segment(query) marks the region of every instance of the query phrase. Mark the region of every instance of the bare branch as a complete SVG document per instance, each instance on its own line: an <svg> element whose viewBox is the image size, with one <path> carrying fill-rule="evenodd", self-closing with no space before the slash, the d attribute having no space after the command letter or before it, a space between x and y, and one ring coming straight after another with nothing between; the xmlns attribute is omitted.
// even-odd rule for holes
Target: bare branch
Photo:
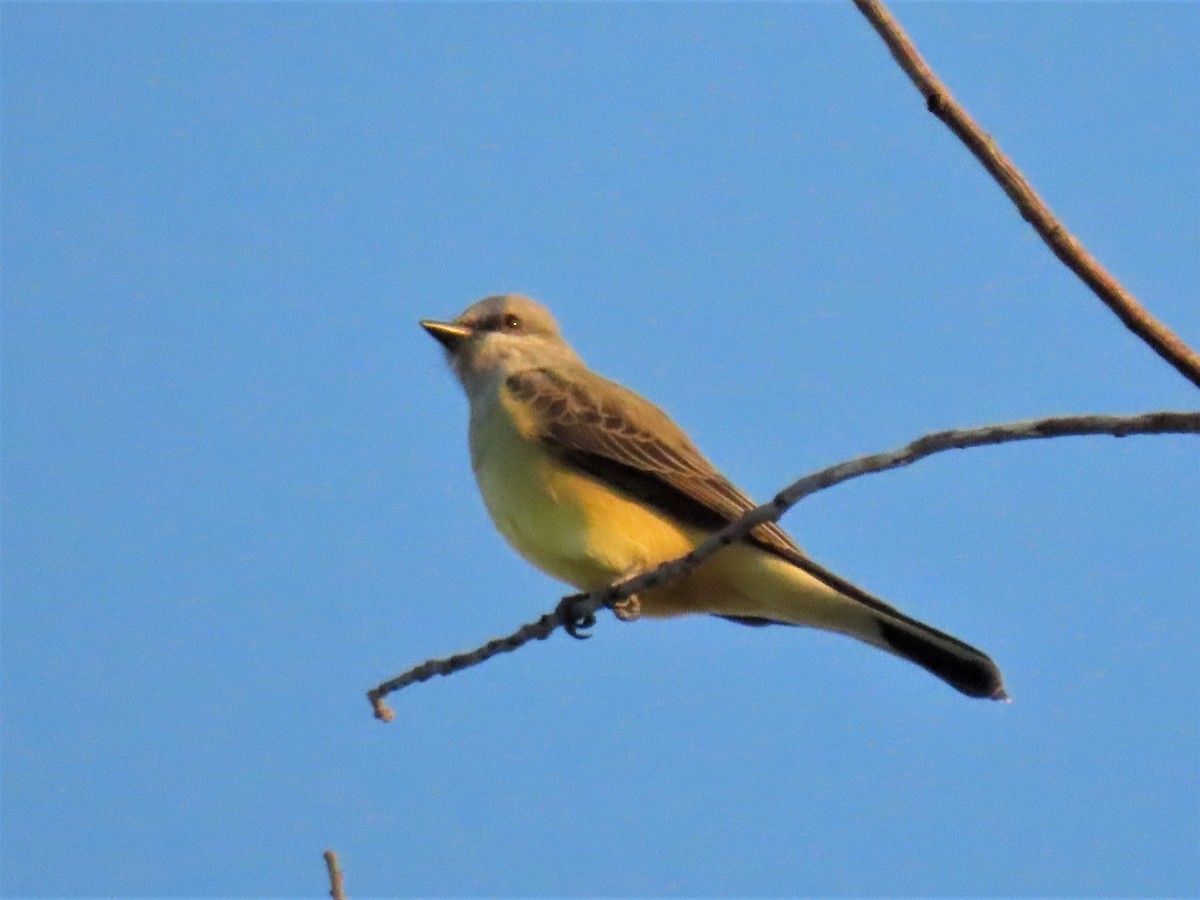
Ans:
<svg viewBox="0 0 1200 900"><path fill-rule="evenodd" d="M385 696L417 682L423 682L436 675L448 675L454 672L477 665L498 654L515 650L534 639L543 640L559 627L566 624L567 619L557 611L542 616L538 621L523 626L511 635L493 639L475 650L440 659L431 659L380 685L368 692L368 698L374 709L376 718L388 722L394 718L394 712L382 701ZM589 599L590 595L578 594L565 599L582 601ZM560 610L567 611L560 603Z"/></svg>
<svg viewBox="0 0 1200 900"><path fill-rule="evenodd" d="M561 625L574 635L576 628L594 625L594 614L601 608L688 574L723 548L746 537L758 525L775 520L804 497L844 481L867 474L902 467L942 451L1053 437L1103 434L1122 437L1133 434L1200 433L1200 412L1156 412L1127 416L1100 415L1055 417L940 432L928 435L896 450L865 456L835 465L803 478L781 491L774 499L713 534L684 557L665 563L653 570L588 594L567 595L553 612L507 636L494 639L478 649L442 659L429 660L372 689L367 695L377 718L389 722L395 715L382 699L389 694L437 675L447 675L479 664L496 655L512 651L535 639L543 640Z"/></svg>
<svg viewBox="0 0 1200 900"><path fill-rule="evenodd" d="M336 853L332 850L325 850L324 857L330 882L330 895L333 900L347 900L344 892L343 877Z"/></svg>
<svg viewBox="0 0 1200 900"><path fill-rule="evenodd" d="M928 107L969 149L1007 193L1022 215L1034 228L1059 259L1066 265L1137 335L1186 378L1200 388L1200 356L1154 316L1101 265L1065 227L1013 163L958 102L921 56L908 36L880 0L854 0L855 4L886 43L895 59L925 98Z"/></svg>

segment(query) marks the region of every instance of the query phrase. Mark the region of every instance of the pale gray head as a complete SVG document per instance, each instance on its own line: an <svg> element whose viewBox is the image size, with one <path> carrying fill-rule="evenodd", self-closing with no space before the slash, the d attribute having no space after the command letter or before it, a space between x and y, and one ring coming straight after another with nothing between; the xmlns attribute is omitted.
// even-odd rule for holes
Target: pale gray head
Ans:
<svg viewBox="0 0 1200 900"><path fill-rule="evenodd" d="M450 323L426 320L420 323L445 349L452 368L469 395L475 388L484 386L499 378L525 369L567 364L580 364L580 359L560 335L557 323L547 309L528 297L511 294L490 296L470 306Z"/></svg>

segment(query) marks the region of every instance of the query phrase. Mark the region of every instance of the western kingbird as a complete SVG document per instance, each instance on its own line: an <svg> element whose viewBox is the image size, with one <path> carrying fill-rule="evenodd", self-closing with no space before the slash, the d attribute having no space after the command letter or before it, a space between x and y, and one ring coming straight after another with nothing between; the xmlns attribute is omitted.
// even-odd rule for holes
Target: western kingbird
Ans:
<svg viewBox="0 0 1200 900"><path fill-rule="evenodd" d="M593 591L686 554L710 534L756 506L716 469L667 415L639 395L592 372L561 336L556 322L545 308L523 295L485 297L449 323L427 320L420 323L444 348L470 404L469 444L472 466L486 506L498 530L521 555L543 571L584 591ZM746 625L790 624L841 632L917 664L968 696L1007 700L1000 670L986 654L903 613L813 562L776 523L758 526L747 539L722 550L690 574L614 606L620 619L710 613Z"/></svg>

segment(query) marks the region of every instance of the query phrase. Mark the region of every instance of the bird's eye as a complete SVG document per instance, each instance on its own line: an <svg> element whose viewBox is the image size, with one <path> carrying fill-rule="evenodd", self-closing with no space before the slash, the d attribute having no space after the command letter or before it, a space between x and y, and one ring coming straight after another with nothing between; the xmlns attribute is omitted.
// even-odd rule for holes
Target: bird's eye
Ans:
<svg viewBox="0 0 1200 900"><path fill-rule="evenodd" d="M520 328L521 324L520 318L516 314L509 313L504 316L503 321L504 328L508 330L516 330Z"/></svg>

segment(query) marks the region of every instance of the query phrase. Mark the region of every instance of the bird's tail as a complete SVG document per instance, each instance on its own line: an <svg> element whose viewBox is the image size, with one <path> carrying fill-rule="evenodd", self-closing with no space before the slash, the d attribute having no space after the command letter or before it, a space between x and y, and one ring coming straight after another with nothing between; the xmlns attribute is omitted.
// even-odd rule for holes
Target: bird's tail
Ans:
<svg viewBox="0 0 1200 900"><path fill-rule="evenodd" d="M1005 701L1009 700L999 668L985 653L945 633L908 616L802 556L790 561L742 544L725 551L737 577L726 582L747 602L713 611L744 624L780 623L821 628L847 634L916 664L968 696ZM729 558L741 554L756 557L739 561ZM711 562L720 564L720 555Z"/></svg>
<svg viewBox="0 0 1200 900"><path fill-rule="evenodd" d="M996 664L983 652L949 635L906 616L898 618L878 613L875 624L881 639L879 646L923 668L968 696L1004 701L1010 700L1004 686L1002 676Z"/></svg>

